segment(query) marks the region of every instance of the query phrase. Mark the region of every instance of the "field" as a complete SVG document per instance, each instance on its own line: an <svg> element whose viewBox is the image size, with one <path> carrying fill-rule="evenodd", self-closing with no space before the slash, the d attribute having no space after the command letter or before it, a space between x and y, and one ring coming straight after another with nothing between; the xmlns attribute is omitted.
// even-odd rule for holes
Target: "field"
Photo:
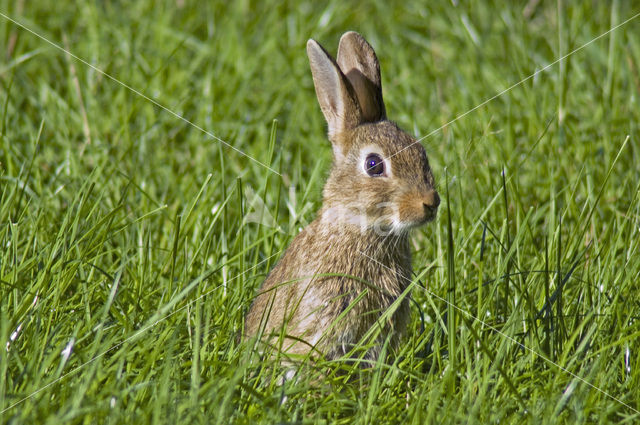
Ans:
<svg viewBox="0 0 640 425"><path fill-rule="evenodd" d="M61 423L337 423L341 424L432 423L640 423L640 5L624 1L490 2L285 2L215 1L61 2L2 0L0 8L0 424ZM412 327L399 355L363 368L351 360L305 362L295 378L281 382L286 370L237 339L256 290L296 233L314 219L332 157L325 121L318 106L305 51L306 39L315 38L334 55L340 35L349 29L362 33L375 48L380 60L387 114L425 146L443 201L436 220L413 232Z"/></svg>

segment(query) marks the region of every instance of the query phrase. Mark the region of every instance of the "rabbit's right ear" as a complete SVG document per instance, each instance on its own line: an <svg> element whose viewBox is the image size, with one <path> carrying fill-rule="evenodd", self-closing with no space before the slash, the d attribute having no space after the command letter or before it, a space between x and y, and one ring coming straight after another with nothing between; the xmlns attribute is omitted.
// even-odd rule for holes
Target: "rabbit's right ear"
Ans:
<svg viewBox="0 0 640 425"><path fill-rule="evenodd" d="M328 124L329 137L334 145L334 151L339 157L347 151L341 146L335 146L339 142L335 136L360 124L362 120L362 114L351 85L334 60L316 41L310 39L307 43L307 50L315 88L318 100L322 111Z"/></svg>
<svg viewBox="0 0 640 425"><path fill-rule="evenodd" d="M341 70L353 86L365 122L376 122L387 118L382 95L380 69L379 62L373 48L361 35L354 31L350 31L341 36L337 56L337 62Z"/></svg>

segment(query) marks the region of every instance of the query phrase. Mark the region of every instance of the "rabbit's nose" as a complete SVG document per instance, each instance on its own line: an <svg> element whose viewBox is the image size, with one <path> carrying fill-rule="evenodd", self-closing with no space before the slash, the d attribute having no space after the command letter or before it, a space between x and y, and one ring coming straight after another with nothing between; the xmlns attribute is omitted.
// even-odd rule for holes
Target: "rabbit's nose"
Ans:
<svg viewBox="0 0 640 425"><path fill-rule="evenodd" d="M429 209L433 210L437 209L440 203L440 198L438 194L435 190L432 189L428 192L427 192L422 201L425 209Z"/></svg>

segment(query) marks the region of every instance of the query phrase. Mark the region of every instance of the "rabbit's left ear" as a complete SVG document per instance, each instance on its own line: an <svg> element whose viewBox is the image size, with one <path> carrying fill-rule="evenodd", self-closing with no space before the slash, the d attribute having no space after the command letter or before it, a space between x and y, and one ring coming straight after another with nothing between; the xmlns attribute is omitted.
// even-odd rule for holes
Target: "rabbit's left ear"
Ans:
<svg viewBox="0 0 640 425"><path fill-rule="evenodd" d="M352 87L350 83L331 56L314 40L309 40L307 44L307 50L315 88L319 104L328 124L329 135L338 156L346 152L346 147L341 145L345 141L340 141L338 135L359 125L362 121L362 114Z"/></svg>
<svg viewBox="0 0 640 425"><path fill-rule="evenodd" d="M337 57L337 62L340 68L351 84L356 94L358 102L362 112L362 118L364 122L376 122L387 118L382 96L380 69L379 62L374 50L360 34L351 31L344 34L340 39Z"/></svg>

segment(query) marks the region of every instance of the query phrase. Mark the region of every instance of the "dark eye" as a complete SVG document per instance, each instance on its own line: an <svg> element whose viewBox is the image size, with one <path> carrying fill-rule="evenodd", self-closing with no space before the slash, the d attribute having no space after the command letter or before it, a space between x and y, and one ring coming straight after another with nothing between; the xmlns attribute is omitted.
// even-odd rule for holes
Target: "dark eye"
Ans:
<svg viewBox="0 0 640 425"><path fill-rule="evenodd" d="M384 162L382 158L377 154L370 154L366 157L365 164L365 169L368 175L374 177L380 176L384 174Z"/></svg>

